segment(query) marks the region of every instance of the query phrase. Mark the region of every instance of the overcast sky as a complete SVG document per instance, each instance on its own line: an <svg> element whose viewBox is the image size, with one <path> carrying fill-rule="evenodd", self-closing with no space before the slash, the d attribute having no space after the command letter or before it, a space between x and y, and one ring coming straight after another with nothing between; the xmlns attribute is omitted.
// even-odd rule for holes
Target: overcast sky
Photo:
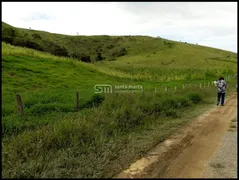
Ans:
<svg viewBox="0 0 239 180"><path fill-rule="evenodd" d="M167 39L179 41L185 41L189 43L196 43L203 45L227 50L237 52L237 2L2 2L2 21L16 27L28 28L62 34L75 35L79 32L79 35L146 35L155 37L160 36Z"/></svg>

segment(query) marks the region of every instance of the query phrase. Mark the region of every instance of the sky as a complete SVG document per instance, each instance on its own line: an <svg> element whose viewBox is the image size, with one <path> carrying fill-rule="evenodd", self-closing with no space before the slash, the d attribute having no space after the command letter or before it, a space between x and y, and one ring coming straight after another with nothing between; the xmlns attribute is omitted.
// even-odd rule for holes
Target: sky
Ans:
<svg viewBox="0 0 239 180"><path fill-rule="evenodd" d="M167 39L213 47L230 51L237 53L237 2L2 2L2 21L7 23L15 27L28 28L55 33L71 35L144 35L155 37L159 36Z"/></svg>

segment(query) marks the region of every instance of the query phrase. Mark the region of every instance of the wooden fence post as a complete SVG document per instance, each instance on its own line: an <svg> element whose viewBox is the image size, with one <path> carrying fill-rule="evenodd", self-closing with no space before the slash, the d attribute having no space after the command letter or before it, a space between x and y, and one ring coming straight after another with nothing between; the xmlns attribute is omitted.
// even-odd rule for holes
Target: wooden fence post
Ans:
<svg viewBox="0 0 239 180"><path fill-rule="evenodd" d="M202 86L200 82L200 90Z"/></svg>
<svg viewBox="0 0 239 180"><path fill-rule="evenodd" d="M23 106L22 102L21 97L18 93L16 96L16 98L18 107L18 111L22 117L24 115Z"/></svg>
<svg viewBox="0 0 239 180"><path fill-rule="evenodd" d="M77 90L76 95L76 110L79 110L79 92Z"/></svg>
<svg viewBox="0 0 239 180"><path fill-rule="evenodd" d="M175 86L175 92L177 90L177 86Z"/></svg>
<svg viewBox="0 0 239 180"><path fill-rule="evenodd" d="M168 92L168 87L166 85L165 90L165 92Z"/></svg>

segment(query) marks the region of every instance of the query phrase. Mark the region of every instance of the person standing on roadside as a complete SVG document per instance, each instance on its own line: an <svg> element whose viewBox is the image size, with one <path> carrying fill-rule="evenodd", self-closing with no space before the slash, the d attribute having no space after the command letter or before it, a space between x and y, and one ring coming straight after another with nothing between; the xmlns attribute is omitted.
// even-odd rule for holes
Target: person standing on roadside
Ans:
<svg viewBox="0 0 239 180"><path fill-rule="evenodd" d="M226 91L227 84L223 77L220 77L216 84L217 86L217 90L218 94L217 99L217 104L218 106L221 102L221 106L224 106L224 103Z"/></svg>

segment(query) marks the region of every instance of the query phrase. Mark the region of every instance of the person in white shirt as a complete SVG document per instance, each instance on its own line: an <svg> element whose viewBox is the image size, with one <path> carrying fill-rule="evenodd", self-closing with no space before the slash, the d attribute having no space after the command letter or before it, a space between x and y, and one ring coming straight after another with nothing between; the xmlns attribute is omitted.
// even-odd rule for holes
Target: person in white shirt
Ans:
<svg viewBox="0 0 239 180"><path fill-rule="evenodd" d="M221 102L221 106L224 106L225 97L227 84L223 77L220 77L216 84L218 89L217 88L218 93L217 100L217 104L218 106Z"/></svg>

